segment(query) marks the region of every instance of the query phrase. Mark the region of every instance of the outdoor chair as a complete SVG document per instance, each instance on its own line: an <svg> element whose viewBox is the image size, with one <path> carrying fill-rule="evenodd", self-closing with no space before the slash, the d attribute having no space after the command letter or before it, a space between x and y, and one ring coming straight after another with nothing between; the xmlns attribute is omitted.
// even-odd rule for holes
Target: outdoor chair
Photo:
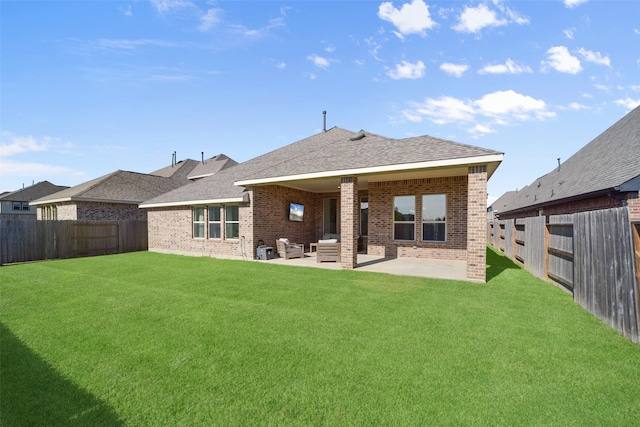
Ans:
<svg viewBox="0 0 640 427"><path fill-rule="evenodd" d="M329 261L340 262L341 244L335 239L328 239L324 240L318 240L317 247L317 262Z"/></svg>
<svg viewBox="0 0 640 427"><path fill-rule="evenodd" d="M276 240L276 244L277 252L280 257L285 259L298 258L304 258L304 244L291 243L287 238L281 238Z"/></svg>

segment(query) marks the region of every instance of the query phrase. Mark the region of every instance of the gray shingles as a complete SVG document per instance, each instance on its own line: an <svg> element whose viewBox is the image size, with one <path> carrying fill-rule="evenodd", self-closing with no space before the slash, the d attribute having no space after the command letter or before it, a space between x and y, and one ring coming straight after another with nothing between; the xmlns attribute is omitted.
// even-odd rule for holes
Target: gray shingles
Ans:
<svg viewBox="0 0 640 427"><path fill-rule="evenodd" d="M622 185L636 179L640 174L640 107L637 107L569 158L557 168L536 180L532 184L509 197L506 201L501 198L496 201L505 206L499 207L494 204L494 208L502 213L532 206L559 202L564 199L609 190L615 190Z"/></svg>
<svg viewBox="0 0 640 427"><path fill-rule="evenodd" d="M364 168L451 159L497 154L502 154L495 151L426 136L398 139L388 138L365 131L366 137L355 141L350 139L355 133L351 131L336 127L275 150L168 193L144 202L146 204L176 203L189 201L206 200L240 197L244 194L244 188L234 186L234 182L247 179L257 179L359 168Z"/></svg>
<svg viewBox="0 0 640 427"><path fill-rule="evenodd" d="M48 181L42 181L26 188L4 194L0 198L1 200L20 201L32 201L68 188L67 186L58 186L53 184Z"/></svg>

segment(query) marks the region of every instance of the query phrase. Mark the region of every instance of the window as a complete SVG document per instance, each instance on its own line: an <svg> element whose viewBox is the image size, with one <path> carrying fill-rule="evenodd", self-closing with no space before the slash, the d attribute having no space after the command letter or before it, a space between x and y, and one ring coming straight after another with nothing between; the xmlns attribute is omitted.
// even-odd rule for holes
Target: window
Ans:
<svg viewBox="0 0 640 427"><path fill-rule="evenodd" d="M360 204L360 236L368 236L368 197L362 197Z"/></svg>
<svg viewBox="0 0 640 427"><path fill-rule="evenodd" d="M429 241L444 242L446 239L446 195L442 194L436 194L432 195L422 195L422 241Z"/></svg>
<svg viewBox="0 0 640 427"><path fill-rule="evenodd" d="M193 238L205 238L205 207L197 207L193 209Z"/></svg>
<svg viewBox="0 0 640 427"><path fill-rule="evenodd" d="M218 204L217 206L212 206L208 208L209 220L209 239L221 239L221 208Z"/></svg>
<svg viewBox="0 0 640 427"><path fill-rule="evenodd" d="M22 202L22 210L25 211L29 211L29 203L27 202Z"/></svg>
<svg viewBox="0 0 640 427"><path fill-rule="evenodd" d="M323 200L323 234L327 235L330 234L338 234L338 224L337 217L338 219L337 199L333 198L327 198Z"/></svg>
<svg viewBox="0 0 640 427"><path fill-rule="evenodd" d="M415 240L415 196L394 196L394 240L404 240L411 241Z"/></svg>
<svg viewBox="0 0 640 427"><path fill-rule="evenodd" d="M239 205L229 205L225 207L225 239L239 239Z"/></svg>
<svg viewBox="0 0 640 427"><path fill-rule="evenodd" d="M14 202L12 203L13 207L13 210L16 211L20 211L21 209L21 203L19 202Z"/></svg>

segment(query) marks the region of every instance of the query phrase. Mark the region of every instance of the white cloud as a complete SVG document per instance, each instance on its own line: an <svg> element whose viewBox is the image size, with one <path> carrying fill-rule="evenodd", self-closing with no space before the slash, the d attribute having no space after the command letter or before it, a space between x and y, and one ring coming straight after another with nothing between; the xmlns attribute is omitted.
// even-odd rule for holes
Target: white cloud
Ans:
<svg viewBox="0 0 640 427"><path fill-rule="evenodd" d="M443 125L453 123L461 124L474 123L468 132L477 136L495 132L494 128L498 125L507 125L520 121L543 120L548 118L555 117L555 113L549 111L548 107L544 101L520 94L512 90L491 92L476 100L468 99L460 99L448 96L443 96L439 98L427 98L422 102L413 102L409 103L410 108L403 110L402 114L404 118L413 122L419 122L425 119L437 124Z"/></svg>
<svg viewBox="0 0 640 427"><path fill-rule="evenodd" d="M579 5L587 2L589 0L564 0L564 5L568 8L573 8L579 6Z"/></svg>
<svg viewBox="0 0 640 427"><path fill-rule="evenodd" d="M188 8L194 8L195 6L191 1L179 0L150 0L150 1L159 13L163 13L176 10Z"/></svg>
<svg viewBox="0 0 640 427"><path fill-rule="evenodd" d="M336 50L335 46L331 45L329 45L324 48L324 50L325 52L330 53L334 52Z"/></svg>
<svg viewBox="0 0 640 427"><path fill-rule="evenodd" d="M548 67L552 68L559 72L571 74L576 74L582 71L582 67L579 59L569 53L568 49L564 46L554 46L547 51L549 58L547 61L542 61L542 67L543 71L547 71Z"/></svg>
<svg viewBox="0 0 640 427"><path fill-rule="evenodd" d="M458 23L452 27L455 31L470 33L478 33L483 29L489 27L495 27L504 26L513 23L520 25L524 25L529 23L529 19L520 15L520 14L505 6L498 0L494 0L493 3L497 10L492 10L484 2L475 7L466 6L458 19Z"/></svg>
<svg viewBox="0 0 640 427"><path fill-rule="evenodd" d="M109 49L132 50L145 46L168 47L175 47L179 46L177 43L150 39L135 39L131 40L125 39L100 39L96 42L100 48Z"/></svg>
<svg viewBox="0 0 640 427"><path fill-rule="evenodd" d="M480 136L493 133L497 132L493 129L487 126L480 124L479 124L469 129L468 128L467 132L475 136L481 135Z"/></svg>
<svg viewBox="0 0 640 427"><path fill-rule="evenodd" d="M459 17L459 21L453 28L457 31L461 32L476 33L486 27L503 26L507 24L507 19L499 19L495 11L489 9L486 4L481 4L476 7L471 7L467 6Z"/></svg>
<svg viewBox="0 0 640 427"><path fill-rule="evenodd" d="M499 91L484 95L483 97L474 102L478 109L478 114L485 116L498 118L502 121L511 118L523 121L552 117L554 113L548 113L546 105L544 101L520 94L512 90Z"/></svg>
<svg viewBox="0 0 640 427"><path fill-rule="evenodd" d="M583 48L578 50L578 52L582 57L585 61L594 63L599 65L603 65L611 68L610 58L606 56L603 57L600 52L589 51Z"/></svg>
<svg viewBox="0 0 640 427"><path fill-rule="evenodd" d="M626 97L628 98L623 99L619 99L614 101L615 104L622 106L629 109L630 110L640 106L640 99L633 99Z"/></svg>
<svg viewBox="0 0 640 427"><path fill-rule="evenodd" d="M23 153L47 151L51 143L52 139L47 137L39 141L37 141L33 136L26 136L26 137L14 135L8 132L3 131L1 135L2 137L2 142L0 142L0 157L7 157ZM9 140L9 142L5 142L5 140Z"/></svg>
<svg viewBox="0 0 640 427"><path fill-rule="evenodd" d="M533 72L530 67L518 64L511 59L507 59L507 61L503 64L499 64L485 65L482 69L477 72L480 74L512 74L531 73Z"/></svg>
<svg viewBox="0 0 640 427"><path fill-rule="evenodd" d="M575 29L571 28L572 29L565 29L563 32L566 37L571 40L575 39L574 38L574 33Z"/></svg>
<svg viewBox="0 0 640 427"><path fill-rule="evenodd" d="M320 68L327 69L331 64L334 60L328 58L322 57L316 54L312 54L307 56L307 59L313 62L315 66L316 66Z"/></svg>
<svg viewBox="0 0 640 427"><path fill-rule="evenodd" d="M440 65L440 70L448 74L459 78L470 68L469 65L463 64L444 63Z"/></svg>
<svg viewBox="0 0 640 427"><path fill-rule="evenodd" d="M129 17L133 16L131 5L129 5L125 8L124 7L120 7L117 9L125 15L125 16Z"/></svg>
<svg viewBox="0 0 640 427"><path fill-rule="evenodd" d="M437 24L431 18L428 5L422 0L412 0L411 3L404 3L400 9L396 9L391 2L385 2L379 5L378 16L381 19L392 23L398 30L395 34L401 38L410 34L418 34L424 36L426 30L430 29Z"/></svg>
<svg viewBox="0 0 640 427"><path fill-rule="evenodd" d="M581 104L577 102L571 102L566 108L566 109L576 111L585 110L589 109L589 107L583 104Z"/></svg>
<svg viewBox="0 0 640 427"><path fill-rule="evenodd" d="M222 10L220 9L212 8L207 10L207 11L200 19L200 24L199 29L204 32L208 31L215 26L219 24L222 20L221 16Z"/></svg>
<svg viewBox="0 0 640 427"><path fill-rule="evenodd" d="M276 64L276 68L280 69L281 70L285 69L286 67L286 63L284 62L280 62Z"/></svg>
<svg viewBox="0 0 640 427"><path fill-rule="evenodd" d="M401 79L417 79L423 77L425 72L425 64L421 61L416 62L418 63L413 64L403 60L401 64L396 64L396 68L387 72L388 75L392 78L396 80Z"/></svg>
<svg viewBox="0 0 640 427"><path fill-rule="evenodd" d="M437 99L431 98L427 98L423 103L413 103L413 109L403 111L403 115L408 118L413 117L413 121L421 121L423 116L437 124L445 124L457 122L468 122L473 120L475 112L472 103L467 100L463 100L448 96L443 96Z"/></svg>

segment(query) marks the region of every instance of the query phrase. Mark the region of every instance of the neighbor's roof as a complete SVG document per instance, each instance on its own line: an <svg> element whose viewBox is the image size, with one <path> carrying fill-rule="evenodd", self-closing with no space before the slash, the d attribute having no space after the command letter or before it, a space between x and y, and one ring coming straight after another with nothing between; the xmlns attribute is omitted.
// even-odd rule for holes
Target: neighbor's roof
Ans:
<svg viewBox="0 0 640 427"><path fill-rule="evenodd" d="M223 154L219 154L203 161L198 163L190 173L188 177L191 180L203 178L219 172L224 169L237 165L239 163Z"/></svg>
<svg viewBox="0 0 640 427"><path fill-rule="evenodd" d="M74 201L90 201L131 204L136 204L186 184L182 179L175 179L147 174L119 170L78 185L35 200L30 204L34 205Z"/></svg>
<svg viewBox="0 0 640 427"><path fill-rule="evenodd" d="M53 184L48 181L43 181L16 191L4 193L0 196L0 200L17 201L22 201L29 202L46 196L68 188L67 186L58 186Z"/></svg>
<svg viewBox="0 0 640 427"><path fill-rule="evenodd" d="M402 167L436 167L477 161L478 163L492 161L497 164L502 158L502 153L495 151L426 136L398 139L388 138L364 131L358 133L335 127L255 158L183 187L144 202L140 207L174 206L227 201L242 201L245 194L244 186L293 176L302 177L313 175L337 176L346 172L356 174L362 171L386 168L393 170Z"/></svg>
<svg viewBox="0 0 640 427"><path fill-rule="evenodd" d="M640 190L640 107L637 107L593 140L555 169L514 194L506 193L492 204L494 211L502 213L528 208L542 207L547 205L560 203L569 199L613 191L617 192L636 191Z"/></svg>
<svg viewBox="0 0 640 427"><path fill-rule="evenodd" d="M186 160L179 161L174 164L165 167L150 173L149 175L153 175L162 177L175 179L182 180L184 185L188 182L188 177L191 173L197 166L200 163L191 159L184 159Z"/></svg>

